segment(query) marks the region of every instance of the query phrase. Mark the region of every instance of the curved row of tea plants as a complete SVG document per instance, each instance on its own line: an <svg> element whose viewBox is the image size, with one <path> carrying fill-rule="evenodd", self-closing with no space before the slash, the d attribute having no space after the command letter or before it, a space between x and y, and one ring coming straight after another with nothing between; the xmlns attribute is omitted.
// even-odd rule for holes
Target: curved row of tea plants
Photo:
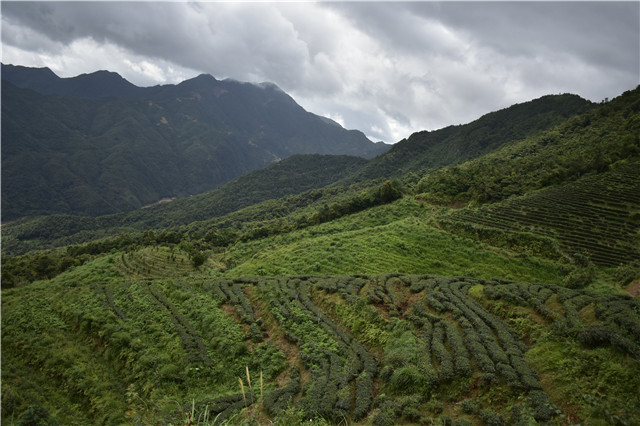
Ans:
<svg viewBox="0 0 640 426"><path fill-rule="evenodd" d="M381 425L402 422L425 423L436 421L459 424L515 424L529 421L567 423L588 419L613 420L602 413L614 413L619 424L632 424L640 419L632 408L640 398L627 390L640 384L640 304L637 299L619 294L598 294L546 284L427 275L332 276L273 277L90 281L61 280L5 290L2 297L3 420L11 422L45 409L50 419L66 424L106 423L175 422L189 418L274 420L295 410L301 418L320 418L326 421ZM620 362L571 377L577 384L597 380L598 388L584 388L584 397L557 393L542 362L541 348L554 355L571 348L575 356L563 359L563 370L575 371L594 354Z"/></svg>
<svg viewBox="0 0 640 426"><path fill-rule="evenodd" d="M640 164L636 161L616 167L605 173L586 177L578 181L561 187L553 188L478 209L461 209L440 220L440 225L447 230L500 245L506 243L499 238L509 241L509 237L491 229L514 233L515 239L507 245L521 245L523 250L554 257L562 255L575 259L585 258L599 265L608 266L617 266L640 258L638 231L640 227L640 176L637 172ZM559 244L555 248L552 240L557 240Z"/></svg>

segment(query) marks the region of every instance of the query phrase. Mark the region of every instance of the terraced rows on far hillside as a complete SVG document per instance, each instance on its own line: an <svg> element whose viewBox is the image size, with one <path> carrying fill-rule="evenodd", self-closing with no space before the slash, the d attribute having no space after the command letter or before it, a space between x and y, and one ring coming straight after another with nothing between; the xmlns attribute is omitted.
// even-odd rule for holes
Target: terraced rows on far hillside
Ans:
<svg viewBox="0 0 640 426"><path fill-rule="evenodd" d="M552 238L558 241L560 250L566 256L574 258L578 255L584 256L596 264L607 266L615 266L640 259L640 162L633 162L603 173L584 177L577 181L563 186L544 190L525 196L511 199L501 203L476 209L460 209L441 221L444 228L469 234L479 234L487 228L521 233L525 232Z"/></svg>
<svg viewBox="0 0 640 426"><path fill-rule="evenodd" d="M274 419L292 404L308 418L378 424L446 422L452 417L465 419L467 423L520 424L528 418L543 422L551 421L560 412L547 394L549 390L527 359L528 345L523 340L523 331L544 324L555 335L573 337L587 347L613 347L626 358L627 367L636 377L640 358L640 304L629 295L602 295L550 285L429 275L388 274L376 276L324 276L175 279L98 282L86 286L60 285L51 300L40 286L3 291L3 394L3 415L38 399L39 393L21 392L20 382L34 379L14 374L22 369L54 381L56 392L69 388L83 412L109 423L136 423L136 413L161 423L179 422L175 399L182 401L181 412L207 413L221 421L232 418L245 407ZM65 340L84 343L77 358L65 359ZM104 370L104 379L88 381L92 374L84 364L90 359ZM620 406L615 411L630 424L639 421L637 413ZM497 315L503 311L487 307L487 300L507 305L512 316ZM137 394L138 398L124 400L124 382L128 385L127 395ZM47 343L31 337L51 335ZM37 315L25 314L38 306Z"/></svg>
<svg viewBox="0 0 640 426"><path fill-rule="evenodd" d="M188 255L183 251L174 247L170 248L162 246L163 247L148 247L138 250L119 254L115 260L116 267L125 275L137 279L143 279L159 277L184 277L191 276L199 272L193 265Z"/></svg>

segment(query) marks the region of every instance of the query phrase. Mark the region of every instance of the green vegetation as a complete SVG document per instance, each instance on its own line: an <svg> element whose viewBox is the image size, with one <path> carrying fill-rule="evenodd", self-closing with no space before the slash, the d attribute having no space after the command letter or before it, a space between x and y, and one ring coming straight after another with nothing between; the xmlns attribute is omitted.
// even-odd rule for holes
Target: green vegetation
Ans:
<svg viewBox="0 0 640 426"><path fill-rule="evenodd" d="M545 96L529 102L514 105L508 108L488 114L469 124L447 127L439 130L418 132L392 146L389 152L372 160L352 175L344 179L345 183L380 178L401 177L411 172L421 173L426 169L432 170L444 166L460 163L486 154L514 141L528 138L561 123L570 117L587 111L596 105L575 95L566 94Z"/></svg>
<svg viewBox="0 0 640 426"><path fill-rule="evenodd" d="M640 242L637 231L640 222L637 216L640 194L637 176L640 161L619 161L611 170L595 175L590 175L575 182L518 197L514 197L502 203L492 204L480 209L463 209L451 212L447 217L439 220L439 226L452 232L489 242L494 245L515 246L526 252L552 258L566 257L577 263L592 261L601 265L615 267L640 258ZM556 244L549 237L555 238Z"/></svg>
<svg viewBox="0 0 640 426"><path fill-rule="evenodd" d="M447 167L424 176L417 188L425 200L441 203L479 203L494 202L542 188L572 181L586 174L603 172L613 165L631 158L637 158L640 153L640 101L637 89L625 93L611 102L578 116L574 116L549 130L541 132L531 137L505 146L491 153L457 166Z"/></svg>
<svg viewBox="0 0 640 426"><path fill-rule="evenodd" d="M296 157L239 179L217 191L128 214L94 218L50 217L3 226L2 289L2 422L27 425L41 420L50 424L351 424L374 425L415 424L489 425L508 424L638 424L640 400L640 240L640 147L640 88L561 123L556 113L512 126L532 132L519 140L504 141L490 153L457 165L370 180L342 187L337 181L370 164L353 158L316 156ZM544 131L533 125L543 117L558 125ZM571 102L573 97L541 100ZM333 179L321 174L321 170L332 170ZM281 192L269 188L281 180Z"/></svg>
<svg viewBox="0 0 640 426"><path fill-rule="evenodd" d="M77 273L3 292L3 420L24 418L39 408L51 419L68 425L90 422L176 422L189 411L191 400L196 417L205 413L223 420L237 414L252 421L281 415L294 406L307 418L321 418L327 421L371 421L375 424L453 418L477 422L491 418L512 424L524 418L563 423L580 419L627 424L636 424L640 365L640 305L636 299L618 294L604 295L552 285L430 275L305 276L286 278L189 278L97 281L91 272ZM111 258L103 266L88 263L79 269L97 270L115 262ZM355 318L356 312L366 313L365 323ZM258 385L261 372L264 382Z"/></svg>

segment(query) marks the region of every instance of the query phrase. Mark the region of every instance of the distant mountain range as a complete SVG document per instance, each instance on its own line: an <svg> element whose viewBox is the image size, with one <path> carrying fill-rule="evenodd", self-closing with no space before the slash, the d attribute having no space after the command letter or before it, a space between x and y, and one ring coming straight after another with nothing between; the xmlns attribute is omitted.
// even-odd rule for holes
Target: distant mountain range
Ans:
<svg viewBox="0 0 640 426"><path fill-rule="evenodd" d="M62 213L94 216L132 210L168 197L182 197L207 191L243 174L295 154L343 154L371 158L386 151L389 146L383 143L373 143L359 130L347 130L332 120L307 112L274 84L264 83L259 85L229 80L220 81L209 75L202 75L179 84L140 88L115 73L100 71L71 78L60 78L47 68L31 68L2 64L2 220L6 221L25 216Z"/></svg>

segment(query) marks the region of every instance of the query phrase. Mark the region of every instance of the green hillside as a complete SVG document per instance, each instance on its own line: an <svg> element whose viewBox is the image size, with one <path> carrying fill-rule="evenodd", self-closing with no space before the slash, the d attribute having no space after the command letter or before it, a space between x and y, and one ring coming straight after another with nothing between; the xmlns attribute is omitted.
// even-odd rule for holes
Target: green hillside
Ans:
<svg viewBox="0 0 640 426"><path fill-rule="evenodd" d="M246 174L216 189L206 193L166 203L159 203L133 212L102 216L97 218L66 215L57 215L29 218L5 225L3 231L3 252L11 254L21 254L33 250L85 242L103 236L126 232L140 232L150 229L160 229L220 217L253 205L260 206L263 202L310 191L314 188L324 187L345 176L365 164L366 160L359 157L310 155L296 155L264 168ZM272 216L274 209L283 210L287 204L282 200L278 202L270 201L261 213L254 213L254 220L266 214ZM306 203L306 197L302 196L302 201L295 204Z"/></svg>
<svg viewBox="0 0 640 426"><path fill-rule="evenodd" d="M186 423L191 415L201 423L218 422L265 424L269 418L289 424L312 418L322 424L347 421L363 424L427 423L431 420L460 424L529 424L534 421L567 424L576 422L633 424L639 421L637 409L640 365L640 347L638 301L628 296L598 294L551 285L433 275L305 276L286 278L168 278L153 280L115 279L117 260L113 255L49 282L3 292L3 421L40 417L66 424L149 424Z"/></svg>
<svg viewBox="0 0 640 426"><path fill-rule="evenodd" d="M489 153L508 143L526 138L548 129L564 121L569 117L583 113L594 107L594 104L575 95L550 95L490 113L468 124L447 127L439 130L418 132L392 146L387 154L377 157L344 181L358 181L379 178L399 177L411 172L417 172L463 162Z"/></svg>
<svg viewBox="0 0 640 426"><path fill-rule="evenodd" d="M525 137L501 144L490 152L459 164L349 185L335 184L372 163L348 157L300 156L247 175L214 192L141 210L137 214L89 218L56 217L12 224L3 229L2 288L2 422L20 424L45 420L52 424L343 424L366 425L425 424L474 425L631 425L640 423L640 206L640 88ZM275 181L282 192L270 198ZM35 251L48 243L56 248Z"/></svg>
<svg viewBox="0 0 640 426"><path fill-rule="evenodd" d="M451 231L490 241L502 238L509 234L515 234L514 241L523 240L525 234L556 238L558 247L545 247L541 238L540 253L550 249L550 253L575 259L585 259L604 266L617 266L640 259L640 239L637 231L640 226L640 179L637 178L640 162L636 160L619 164L611 170L597 175L591 175L568 184L510 199L503 203L489 205L480 209L464 209L451 212L450 217L439 221L440 226Z"/></svg>

